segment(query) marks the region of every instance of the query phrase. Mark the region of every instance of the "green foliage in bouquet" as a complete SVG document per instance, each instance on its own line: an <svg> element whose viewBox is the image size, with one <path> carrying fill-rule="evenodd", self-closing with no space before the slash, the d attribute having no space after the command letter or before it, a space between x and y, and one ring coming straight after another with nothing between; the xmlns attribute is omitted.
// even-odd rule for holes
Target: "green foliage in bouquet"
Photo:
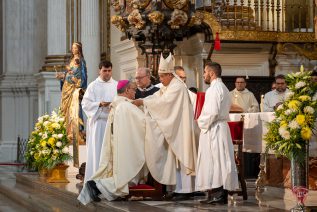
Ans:
<svg viewBox="0 0 317 212"><path fill-rule="evenodd" d="M72 157L69 152L69 144L67 138L66 132L65 119L60 112L60 110L57 114L54 110L51 115L44 115L38 118L38 121L35 125L34 130L29 140L28 140L26 156L27 162L30 167L37 169L46 168L50 169L59 164L71 159Z"/></svg>
<svg viewBox="0 0 317 212"><path fill-rule="evenodd" d="M264 138L267 150L272 149L275 153L275 154L284 156L290 159L295 159L302 162L306 155L305 146L309 141L312 136L314 128L314 124L317 116L316 109L317 104L316 100L317 96L315 95L316 91L316 83L311 81L311 71L304 71L303 65L299 72L289 74L286 76L286 80L289 90L286 94L284 104L279 105L275 112L275 118L272 122L268 123L268 131Z"/></svg>

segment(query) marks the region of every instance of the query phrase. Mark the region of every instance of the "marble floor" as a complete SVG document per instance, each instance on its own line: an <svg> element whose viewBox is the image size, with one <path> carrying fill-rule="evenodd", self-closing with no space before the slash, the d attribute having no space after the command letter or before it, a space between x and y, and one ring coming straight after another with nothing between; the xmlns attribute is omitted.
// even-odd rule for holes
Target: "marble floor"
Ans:
<svg viewBox="0 0 317 212"><path fill-rule="evenodd" d="M255 191L254 179L247 181L248 193L248 200L244 200L239 196L235 196L231 197L228 205L206 205L198 203L201 197L196 197L191 200L174 202L175 201L117 201L109 202L105 200L99 203L92 203L87 206L81 205L76 199L81 188L80 182L73 177L69 178L70 184L53 183L49 184L40 179L36 173L28 173L20 167L0 166L0 211L53 211L55 212L66 211L149 211L153 212L160 211L185 212L204 211L215 211L219 212L230 211L243 211L247 212L262 211L288 211L295 205L295 201L290 198L290 200L284 200L275 196L265 195L265 192L258 194ZM313 201L313 205L317 206L317 202ZM313 209L309 211L317 211Z"/></svg>

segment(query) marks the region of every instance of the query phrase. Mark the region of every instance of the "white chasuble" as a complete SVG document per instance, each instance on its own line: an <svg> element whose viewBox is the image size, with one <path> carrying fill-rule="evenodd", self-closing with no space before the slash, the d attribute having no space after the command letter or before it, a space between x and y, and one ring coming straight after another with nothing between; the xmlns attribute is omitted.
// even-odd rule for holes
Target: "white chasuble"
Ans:
<svg viewBox="0 0 317 212"><path fill-rule="evenodd" d="M131 103L129 99L120 96L116 96L112 104L107 123L106 131L102 148L99 168L91 179L95 181L97 186L101 193L101 198L105 198L110 201L114 200L118 197L122 197L129 194L129 183L137 184L139 180L143 180L148 172L145 166L144 144L145 126L144 113L137 107ZM89 196L88 191L85 185L78 198L84 205L88 204L91 200Z"/></svg>
<svg viewBox="0 0 317 212"><path fill-rule="evenodd" d="M117 93L116 89L117 85L117 81L113 80L112 78L106 82L99 77L91 83L90 83L85 93L81 104L84 111L88 118L87 120L86 135L87 159L86 163L85 176L85 182L90 179L92 175L96 172L99 166L100 154L101 149L106 126L109 109L108 107L99 107L100 102L112 102Z"/></svg>
<svg viewBox="0 0 317 212"><path fill-rule="evenodd" d="M177 182L177 177L176 170L180 168L184 176L188 176L195 175L195 166L197 156L193 122L193 107L191 103L187 89L177 78L173 78L169 85L167 87L163 87L153 95L143 99L146 116L146 126L145 149L146 162L150 172L154 179L162 184L169 185L174 185L181 182ZM194 190L189 188L192 185L182 185L180 192L190 192Z"/></svg>
<svg viewBox="0 0 317 212"><path fill-rule="evenodd" d="M198 153L196 179L196 190L206 190L223 186L224 189L230 190L234 190L239 188L237 171L234 156L234 151L229 127L227 122L229 119L229 112L231 104L229 91L219 78L217 78L211 82L210 86L206 92L205 100L201 114L198 120L198 125L201 130Z"/></svg>

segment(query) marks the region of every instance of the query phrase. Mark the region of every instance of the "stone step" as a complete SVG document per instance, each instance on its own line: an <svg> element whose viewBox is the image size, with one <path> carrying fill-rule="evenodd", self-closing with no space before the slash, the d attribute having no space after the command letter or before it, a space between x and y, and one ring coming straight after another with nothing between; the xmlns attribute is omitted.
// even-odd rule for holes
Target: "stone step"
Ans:
<svg viewBox="0 0 317 212"><path fill-rule="evenodd" d="M67 191L62 189L63 185L56 185L53 186L40 181L32 180L38 178L37 174L25 174L16 173L16 183L12 183L6 184L2 182L0 185L0 192L17 205L25 209L25 211L57 211L61 212L78 211L109 211L122 212L122 210L108 206L104 204L90 204L87 206L81 205L77 199L78 194ZM61 188L57 188L60 186Z"/></svg>
<svg viewBox="0 0 317 212"><path fill-rule="evenodd" d="M116 212L129 211L146 211L157 212L166 211L140 202L118 201L111 202L107 201L103 201L96 203L92 203L85 206L80 203L77 198L82 186L79 181L73 178L68 178L71 183L46 183L44 179L40 178L37 173L16 173L16 183L9 186L0 184L0 193L2 192L17 203L33 211L83 211L112 211Z"/></svg>
<svg viewBox="0 0 317 212"><path fill-rule="evenodd" d="M85 208L77 203L77 205L72 204L62 200L57 196L44 192L40 190L32 189L26 186L18 184L12 187L12 186L1 184L0 187L0 191L8 198L16 204L21 206L29 211L90 211L86 208Z"/></svg>
<svg viewBox="0 0 317 212"><path fill-rule="evenodd" d="M0 194L0 211L7 212L27 212L30 211L26 209L20 205L11 200L1 193Z"/></svg>

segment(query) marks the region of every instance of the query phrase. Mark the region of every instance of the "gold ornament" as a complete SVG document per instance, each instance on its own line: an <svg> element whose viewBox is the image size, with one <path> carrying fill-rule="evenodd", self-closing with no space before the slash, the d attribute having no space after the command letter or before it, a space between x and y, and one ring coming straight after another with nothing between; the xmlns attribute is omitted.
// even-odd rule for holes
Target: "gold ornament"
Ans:
<svg viewBox="0 0 317 212"><path fill-rule="evenodd" d="M128 17L128 20L129 24L133 25L138 29L142 29L144 27L145 23L145 21L143 21L142 17L138 9L136 9L132 11Z"/></svg>
<svg viewBox="0 0 317 212"><path fill-rule="evenodd" d="M121 32L125 32L127 27L127 25L121 16L114 15L116 16L112 16L111 19L111 23L115 25Z"/></svg>
<svg viewBox="0 0 317 212"><path fill-rule="evenodd" d="M132 7L135 9L143 9L147 7L151 1L149 0L132 0L131 3Z"/></svg>
<svg viewBox="0 0 317 212"><path fill-rule="evenodd" d="M203 21L204 15L201 13L195 13L191 18L189 23L188 26L199 25L201 25Z"/></svg>
<svg viewBox="0 0 317 212"><path fill-rule="evenodd" d="M169 8L174 9L179 9L179 10L184 8L188 3L188 0L163 0L164 2Z"/></svg>
<svg viewBox="0 0 317 212"><path fill-rule="evenodd" d="M149 14L148 15L149 20L153 23L156 24L161 24L163 22L164 18L164 14L158 11L154 11Z"/></svg>
<svg viewBox="0 0 317 212"><path fill-rule="evenodd" d="M123 8L121 7L125 5L120 4L119 0L113 0L111 3L111 4L113 7L115 12L121 12L119 11Z"/></svg>
<svg viewBox="0 0 317 212"><path fill-rule="evenodd" d="M185 12L181 10L175 9L172 14L170 21L168 21L169 26L170 25L172 29L178 29L181 27L179 26L184 26L187 22L188 21L188 17L186 13Z"/></svg>

